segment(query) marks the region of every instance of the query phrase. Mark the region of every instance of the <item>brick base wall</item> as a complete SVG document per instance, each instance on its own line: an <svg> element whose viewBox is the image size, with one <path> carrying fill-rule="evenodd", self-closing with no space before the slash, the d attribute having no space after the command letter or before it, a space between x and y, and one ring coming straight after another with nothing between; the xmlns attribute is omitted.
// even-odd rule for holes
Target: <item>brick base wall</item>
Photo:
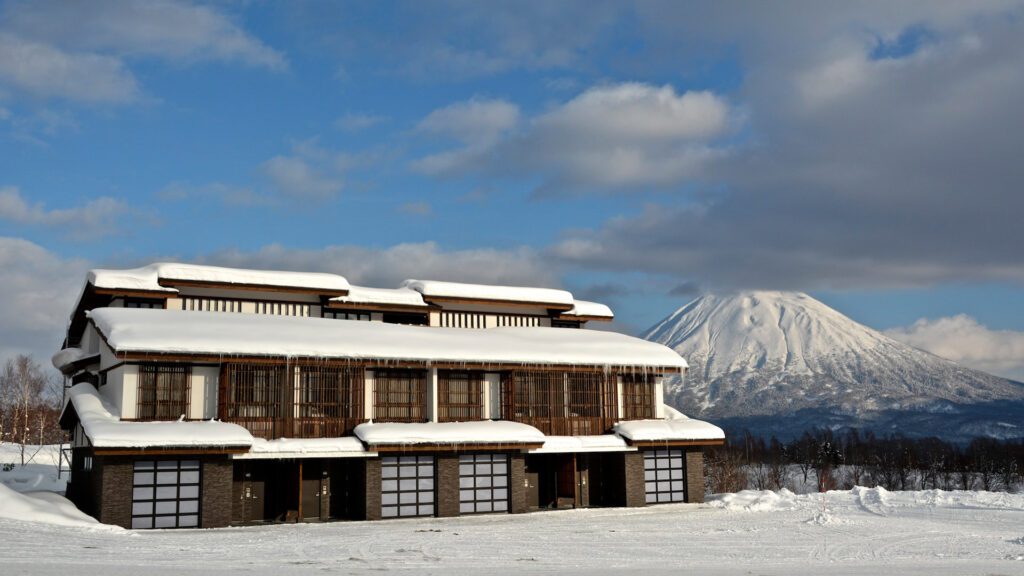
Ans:
<svg viewBox="0 0 1024 576"><path fill-rule="evenodd" d="M233 489L233 464L227 457L202 461L201 490L201 527L206 528L224 527L229 525L232 519Z"/></svg>
<svg viewBox="0 0 1024 576"><path fill-rule="evenodd" d="M700 448L688 448L685 455L686 461L686 502L691 503L703 503L705 494L703 462L703 450Z"/></svg>
<svg viewBox="0 0 1024 576"><path fill-rule="evenodd" d="M379 520L381 517L381 460L377 457L366 461L365 473L366 499L365 520Z"/></svg>
<svg viewBox="0 0 1024 576"><path fill-rule="evenodd" d="M644 461L642 453L638 452L623 453L624 465L625 507L638 507L646 505L645 479L644 472Z"/></svg>
<svg viewBox="0 0 1024 576"><path fill-rule="evenodd" d="M524 513L528 511L528 505L526 493L525 459L525 455L520 453L511 454L510 461L510 505L509 509L510 513Z"/></svg>
<svg viewBox="0 0 1024 576"><path fill-rule="evenodd" d="M460 512L459 459L457 455L439 455L436 459L436 508L437 516L442 517L458 516Z"/></svg>
<svg viewBox="0 0 1024 576"><path fill-rule="evenodd" d="M131 524L132 491L134 464L132 459L123 457L95 457L94 462L94 474L98 474L99 485L98 514L97 518L103 523L130 528Z"/></svg>

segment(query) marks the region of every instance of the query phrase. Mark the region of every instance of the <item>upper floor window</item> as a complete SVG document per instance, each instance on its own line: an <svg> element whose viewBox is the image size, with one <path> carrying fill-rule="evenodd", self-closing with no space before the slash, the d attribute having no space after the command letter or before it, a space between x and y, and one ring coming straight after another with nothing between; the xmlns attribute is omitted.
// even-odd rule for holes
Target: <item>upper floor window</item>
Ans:
<svg viewBox="0 0 1024 576"><path fill-rule="evenodd" d="M325 318L329 318L346 320L367 321L371 321L371 314L368 312L339 310L332 310L324 309L321 314Z"/></svg>
<svg viewBox="0 0 1024 576"><path fill-rule="evenodd" d="M131 298L124 298L124 307L127 308L161 309L165 308L165 301L161 299Z"/></svg>
<svg viewBox="0 0 1024 576"><path fill-rule="evenodd" d="M615 380L600 372L566 372L550 370L516 371L503 374L501 385L501 411L503 419L529 424L547 435L592 435L605 433L617 420L617 400Z"/></svg>
<svg viewBox="0 0 1024 576"><path fill-rule="evenodd" d="M427 389L426 372L422 370L388 369L376 369L374 373L374 420L381 422L426 422L426 405Z"/></svg>
<svg viewBox="0 0 1024 576"><path fill-rule="evenodd" d="M632 374L622 375L623 418L627 420L650 419L655 418L655 391L656 381L654 375Z"/></svg>
<svg viewBox="0 0 1024 576"><path fill-rule="evenodd" d="M136 418L142 420L171 420L189 416L190 382L191 366L168 364L141 364L139 368L139 379Z"/></svg>
<svg viewBox="0 0 1024 576"><path fill-rule="evenodd" d="M384 312L382 316L382 321L385 323L412 325L428 325L428 319L427 314L423 313L395 312Z"/></svg>
<svg viewBox="0 0 1024 576"><path fill-rule="evenodd" d="M438 370L438 421L443 422L471 421L481 420L483 416L483 389L485 382L484 372L479 371Z"/></svg>
<svg viewBox="0 0 1024 576"><path fill-rule="evenodd" d="M581 322L577 321L557 320L552 320L552 327L561 328L575 328L577 329L582 327Z"/></svg>

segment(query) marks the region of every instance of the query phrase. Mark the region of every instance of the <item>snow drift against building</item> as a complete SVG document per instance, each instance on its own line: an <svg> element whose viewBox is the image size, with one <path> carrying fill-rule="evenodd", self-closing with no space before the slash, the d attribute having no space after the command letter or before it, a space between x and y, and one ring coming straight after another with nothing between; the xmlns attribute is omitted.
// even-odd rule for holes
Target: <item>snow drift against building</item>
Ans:
<svg viewBox="0 0 1024 576"><path fill-rule="evenodd" d="M560 330L542 327L501 327L480 330L414 326L345 320L190 311L104 308L90 311L88 315L116 353L134 352L353 359L463 363L571 365L681 370L688 366L683 358L665 346L617 333L586 330Z"/></svg>

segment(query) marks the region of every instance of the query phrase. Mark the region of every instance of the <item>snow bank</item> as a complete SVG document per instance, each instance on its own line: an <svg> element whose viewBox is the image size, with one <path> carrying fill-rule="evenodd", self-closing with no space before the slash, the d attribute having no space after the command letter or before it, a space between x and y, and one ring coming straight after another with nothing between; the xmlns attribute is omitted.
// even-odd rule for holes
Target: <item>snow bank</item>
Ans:
<svg viewBox="0 0 1024 576"><path fill-rule="evenodd" d="M369 455L357 437L347 437L299 439L291 439L285 438L270 440L254 438L249 453L235 456L236 459L282 458L291 457L331 457L364 456Z"/></svg>
<svg viewBox="0 0 1024 576"><path fill-rule="evenodd" d="M476 422L430 423L366 423L358 425L353 432L367 445L394 444L445 444L468 443L479 444L502 443L543 443L546 437L537 429L525 424L506 421L482 421Z"/></svg>
<svg viewBox="0 0 1024 576"><path fill-rule="evenodd" d="M593 317L608 318L610 319L614 317L612 310L607 305L594 302L579 300L574 300L574 307L570 310L562 313L563 316L574 316Z"/></svg>
<svg viewBox="0 0 1024 576"><path fill-rule="evenodd" d="M60 350L51 357L51 364L59 371L63 372L65 368L79 361L92 356L98 356L98 354L91 354L81 348L75 347L71 347Z"/></svg>
<svg viewBox="0 0 1024 576"><path fill-rule="evenodd" d="M554 330L543 327L502 327L483 330L414 326L329 319L187 311L169 313L163 310L100 308L88 313L115 352L143 352L230 355L260 355L437 362L472 362L522 365L527 364L609 366L683 369L688 365L679 355L667 347L618 333L587 330Z"/></svg>
<svg viewBox="0 0 1024 576"><path fill-rule="evenodd" d="M664 405L666 418L662 420L643 420L619 422L613 428L616 433L632 441L691 440L724 440L725 436L722 429L712 424L702 421L689 418L671 407Z"/></svg>
<svg viewBox="0 0 1024 576"><path fill-rule="evenodd" d="M118 289L129 289L175 293L175 289L162 286L159 280L177 280L229 284L268 286L283 288L305 288L330 292L342 292L350 289L346 278L334 274L254 270L227 268L201 265L174 263L155 263L140 268L123 270L113 270L95 269L89 272L88 281L97 288Z"/></svg>
<svg viewBox="0 0 1024 576"><path fill-rule="evenodd" d="M543 288L487 285L408 279L403 282L402 286L416 291L427 297L460 298L464 299L547 304L555 304L565 306L571 306L575 303L571 292L563 290Z"/></svg>
<svg viewBox="0 0 1024 576"><path fill-rule="evenodd" d="M562 453L585 452L612 452L633 451L637 449L629 447L621 437L610 434L605 435L585 436L545 436L543 448L531 450L530 453Z"/></svg>
<svg viewBox="0 0 1024 576"><path fill-rule="evenodd" d="M414 290L407 288L388 289L363 287L354 285L349 288L349 295L332 298L330 302L349 304L370 304L393 305L427 307L420 293Z"/></svg>
<svg viewBox="0 0 1024 576"><path fill-rule="evenodd" d="M787 489L783 489L777 492L766 490L746 490L735 493L717 494L708 497L706 502L713 507L734 511L757 512L764 512L796 509L798 502L798 496Z"/></svg>
<svg viewBox="0 0 1024 576"><path fill-rule="evenodd" d="M79 383L68 391L69 401L73 406L86 434L94 447L101 448L119 447L123 448L225 446L248 447L254 442L251 434L241 426L217 421L186 422L182 421L160 422L122 422L114 415L115 411L90 383Z"/></svg>
<svg viewBox="0 0 1024 576"><path fill-rule="evenodd" d="M77 526L98 527L102 526L98 521L82 512L66 498L52 492L37 492L19 493L0 483L0 518L29 522L37 522L68 526Z"/></svg>

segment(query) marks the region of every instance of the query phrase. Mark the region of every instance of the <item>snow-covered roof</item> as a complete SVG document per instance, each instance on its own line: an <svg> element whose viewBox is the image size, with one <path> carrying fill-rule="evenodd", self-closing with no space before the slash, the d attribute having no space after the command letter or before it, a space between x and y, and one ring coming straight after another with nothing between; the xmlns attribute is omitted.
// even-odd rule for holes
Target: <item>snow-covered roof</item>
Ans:
<svg viewBox="0 0 1024 576"><path fill-rule="evenodd" d="M78 347L71 347L60 350L51 357L52 365L59 371L63 372L76 363L86 359L98 357L99 353L90 353Z"/></svg>
<svg viewBox="0 0 1024 576"><path fill-rule="evenodd" d="M326 292L344 292L350 288L347 279L337 274L255 270L228 268L202 265L173 263L154 263L140 268L121 270L93 269L88 274L88 282L97 288L153 291L174 293L178 290L161 285L160 280L174 280L234 285L245 285L322 290Z"/></svg>
<svg viewBox="0 0 1024 576"><path fill-rule="evenodd" d="M722 429L710 423L689 418L676 410L666 405L664 407L666 414L666 418L659 420L640 420L619 422L614 427L615 433L631 441L683 441L724 440L725 436Z"/></svg>
<svg viewBox="0 0 1024 576"><path fill-rule="evenodd" d="M481 330L403 325L330 319L207 312L112 308L100 308L89 312L89 316L115 352L140 352L385 360L401 360L423 362L461 362L522 365L527 364L609 366L682 369L688 366L683 358L665 346L618 333L587 330L555 330L543 327L500 327Z"/></svg>
<svg viewBox="0 0 1024 576"><path fill-rule="evenodd" d="M254 442L251 434L244 428L235 424L213 421L127 422L119 420L114 410L91 384L79 383L68 391L68 403L72 406L87 436L95 448L205 447L249 447Z"/></svg>
<svg viewBox="0 0 1024 576"><path fill-rule="evenodd" d="M572 294L564 290L542 288L486 285L424 280L407 279L401 285L416 291L426 297L451 298L473 300L487 300L503 302L514 302L544 304L563 306L572 306L574 302Z"/></svg>
<svg viewBox="0 0 1024 576"><path fill-rule="evenodd" d="M574 300L574 307L571 309L562 313L563 316L579 316L584 317L607 318L612 319L614 315L611 309L607 305L595 302L580 300Z"/></svg>
<svg viewBox="0 0 1024 576"><path fill-rule="evenodd" d="M620 437L614 434L605 434L603 435L577 436L546 436L543 447L531 450L530 453L553 453L608 452L636 451L636 449L631 447Z"/></svg>
<svg viewBox="0 0 1024 576"><path fill-rule="evenodd" d="M254 439L249 452L245 454L235 455L236 459L303 458L315 457L363 457L375 455L366 450L362 442L354 436L344 437L295 439L285 438L270 440L258 438Z"/></svg>
<svg viewBox="0 0 1024 576"><path fill-rule="evenodd" d="M424 307L428 306L419 292L408 288L387 289L381 288L371 288L352 285L347 295L330 299L330 303L355 304L394 305Z"/></svg>
<svg viewBox="0 0 1024 576"><path fill-rule="evenodd" d="M526 424L508 421L493 421L432 423L366 423L356 426L354 433L367 445L463 444L485 444L510 443L537 444L545 441L545 436L537 429Z"/></svg>

